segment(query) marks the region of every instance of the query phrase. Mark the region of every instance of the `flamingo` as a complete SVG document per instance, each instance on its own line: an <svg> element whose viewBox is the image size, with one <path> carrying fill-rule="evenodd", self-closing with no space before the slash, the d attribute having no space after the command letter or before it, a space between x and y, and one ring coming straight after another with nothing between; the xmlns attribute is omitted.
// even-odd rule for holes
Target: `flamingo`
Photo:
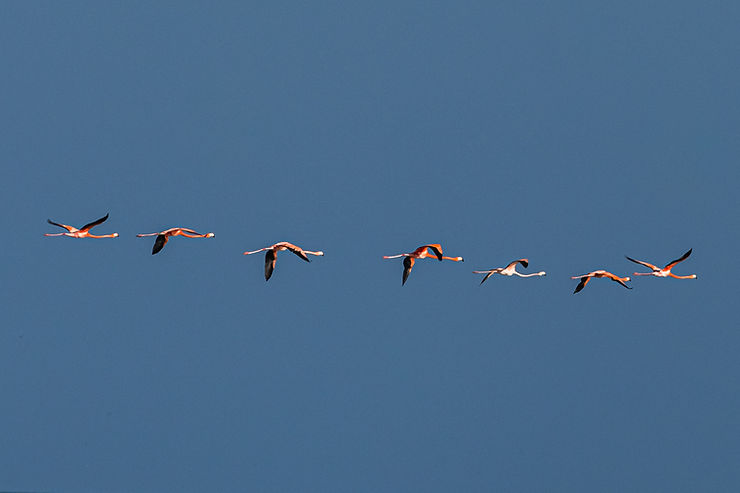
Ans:
<svg viewBox="0 0 740 493"><path fill-rule="evenodd" d="M284 250L289 250L304 260L310 262L307 254L318 256L324 256L324 251L308 251L288 242L279 242L270 246L253 251L244 252L243 255L249 255L265 251L267 251L265 257L265 280L268 281L272 274L276 264L277 252Z"/></svg>
<svg viewBox="0 0 740 493"><path fill-rule="evenodd" d="M59 233L49 233L43 235L45 236L66 236L76 238L114 238L119 236L119 234L115 233L104 235L94 235L89 232L90 229L108 220L109 214L106 214L105 216L97 220L87 224L78 229L72 226L67 225L55 222L49 219L46 220L50 224L61 227L67 230L67 232Z"/></svg>
<svg viewBox="0 0 740 493"><path fill-rule="evenodd" d="M541 271L536 273L522 274L516 271L516 264L520 263L524 268L528 268L528 259L519 259L511 262L505 267L497 268L489 270L477 271L472 271L473 273L480 274L486 273L480 284L482 284L493 274L499 274L509 276L515 275L521 277L545 276L547 272Z"/></svg>
<svg viewBox="0 0 740 493"><path fill-rule="evenodd" d="M677 264L687 259L693 251L691 249L678 259L671 262L661 269L656 266L649 263L633 259L627 256L624 257L633 262L644 266L651 269L653 272L645 273L641 273L635 272L634 275L638 276L642 276L671 277L678 279L696 279L698 275L694 274L685 276L680 276L676 275L671 272L672 268Z"/></svg>
<svg viewBox="0 0 740 493"><path fill-rule="evenodd" d="M411 253L405 253L389 256L383 256L384 259L390 259L404 257L403 261L404 269L402 281L402 285L404 285L414 264L416 259L426 258L434 256L441 262L443 259L455 261L464 261L463 257L453 257L443 256L442 248L440 244L427 244L419 247Z"/></svg>
<svg viewBox="0 0 740 493"><path fill-rule="evenodd" d="M215 236L215 233L210 232L206 234L201 234L191 229L176 227L159 232L144 234L137 234L137 237L157 236L152 251L152 256L162 250L165 245L168 241L170 237L179 235L191 238L211 238Z"/></svg>
<svg viewBox="0 0 740 493"><path fill-rule="evenodd" d="M571 277L571 279L581 279L575 290L573 294L577 293L584 288L591 278L596 277L600 278L605 277L617 282L623 286L628 289L633 289L625 284L625 282L630 281L629 277L622 278L604 270L597 270L586 274L578 276Z"/></svg>

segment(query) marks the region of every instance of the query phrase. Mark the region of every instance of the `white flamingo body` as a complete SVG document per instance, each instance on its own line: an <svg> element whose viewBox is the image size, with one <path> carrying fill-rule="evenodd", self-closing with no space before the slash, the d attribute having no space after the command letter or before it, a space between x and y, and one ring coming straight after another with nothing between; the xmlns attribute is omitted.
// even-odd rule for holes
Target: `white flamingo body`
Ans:
<svg viewBox="0 0 740 493"><path fill-rule="evenodd" d="M480 274L486 274L480 284L486 281L492 274L498 274L508 276L530 277L537 276L545 276L547 272L543 271L527 274L523 274L516 271L517 262L527 269L528 265L528 259L524 259L520 259L513 261L505 267L486 270L473 271L473 273Z"/></svg>

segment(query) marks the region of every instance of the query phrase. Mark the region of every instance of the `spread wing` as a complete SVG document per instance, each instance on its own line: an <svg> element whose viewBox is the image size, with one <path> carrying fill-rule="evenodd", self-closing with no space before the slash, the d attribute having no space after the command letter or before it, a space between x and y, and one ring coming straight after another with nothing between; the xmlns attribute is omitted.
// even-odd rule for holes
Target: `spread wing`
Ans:
<svg viewBox="0 0 740 493"><path fill-rule="evenodd" d="M485 275L481 281L481 286L495 271L496 270L491 270L493 271L490 271Z"/></svg>
<svg viewBox="0 0 740 493"><path fill-rule="evenodd" d="M689 257L692 252L693 249L688 250L683 256L678 259L671 262L667 265L666 265L665 269L671 270L676 264L683 261Z"/></svg>
<svg viewBox="0 0 740 493"><path fill-rule="evenodd" d="M616 282L617 282L623 286L628 289L633 289L626 284L621 279L612 277L611 279Z"/></svg>
<svg viewBox="0 0 740 493"><path fill-rule="evenodd" d="M153 255L157 253L162 250L162 249L167 242L168 240L168 236L163 234L159 234L156 238L154 245L153 244L152 255Z"/></svg>
<svg viewBox="0 0 740 493"><path fill-rule="evenodd" d="M267 249L265 257L265 278L267 282L270 278L276 265L276 257L277 259L276 252L272 249Z"/></svg>
<svg viewBox="0 0 740 493"><path fill-rule="evenodd" d="M409 256L405 257L403 262L404 268L402 281L402 285L404 285L409 275L414 264L415 260L413 257L407 257Z"/></svg>
<svg viewBox="0 0 740 493"><path fill-rule="evenodd" d="M290 251L298 256L304 260L308 262L310 262L310 260L301 248L297 246L287 242L284 242L283 245Z"/></svg>
<svg viewBox="0 0 740 493"><path fill-rule="evenodd" d="M442 261L443 259L443 255L442 248L440 244L432 244L428 245L423 246L425 247L420 247L421 250L428 248L428 249L433 250L432 251L438 259L438 260Z"/></svg>
<svg viewBox="0 0 740 493"><path fill-rule="evenodd" d="M654 271L658 271L661 269L659 269L655 266L649 263L633 259L627 256L625 256L627 259L633 262L644 266Z"/></svg>
<svg viewBox="0 0 740 493"><path fill-rule="evenodd" d="M66 225L58 223L55 222L49 219L46 219L48 223L65 229L69 232L73 232L78 230L77 229L71 226Z"/></svg>
<svg viewBox="0 0 740 493"><path fill-rule="evenodd" d="M97 220L87 224L80 228L80 231L87 231L93 227L103 223L104 222L108 219L109 215L110 214L106 214L105 216Z"/></svg>
<svg viewBox="0 0 740 493"><path fill-rule="evenodd" d="M514 266L515 266L515 264L519 263L525 268L529 267L528 266L528 259L520 259L513 261L509 264L508 264L506 268L508 269Z"/></svg>
<svg viewBox="0 0 740 493"><path fill-rule="evenodd" d="M579 292L584 288L591 278L591 277L586 276L581 278L579 283L573 293L574 294L575 294Z"/></svg>

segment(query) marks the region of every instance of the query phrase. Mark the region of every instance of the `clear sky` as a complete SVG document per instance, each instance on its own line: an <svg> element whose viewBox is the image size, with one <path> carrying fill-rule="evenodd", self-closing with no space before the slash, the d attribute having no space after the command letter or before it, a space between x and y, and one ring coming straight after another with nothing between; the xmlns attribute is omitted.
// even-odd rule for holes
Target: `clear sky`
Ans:
<svg viewBox="0 0 740 493"><path fill-rule="evenodd" d="M740 486L740 334L737 317L740 122L739 5L730 2L370 2L3 2L0 18L2 230L0 364L0 489L32 491L260 491L264 492L497 491L737 491ZM570 276L602 268L625 276L639 269L624 254L662 265L693 247L694 253L675 272L700 275L697 280L634 278L632 292L600 278L576 296ZM271 281L264 282L262 257L241 254L283 240L327 253L309 264L282 252ZM465 257L465 263L419 260L403 289L401 260L381 260L426 243L441 243L447 255ZM80 226L109 212L111 218L96 231L121 233L117 239L87 240L42 237L55 229L46 219ZM521 256L548 276L529 279L494 277L481 286L472 270L501 266ZM134 236L175 226L215 232L215 239L172 239L156 257L150 254L153 240Z"/></svg>

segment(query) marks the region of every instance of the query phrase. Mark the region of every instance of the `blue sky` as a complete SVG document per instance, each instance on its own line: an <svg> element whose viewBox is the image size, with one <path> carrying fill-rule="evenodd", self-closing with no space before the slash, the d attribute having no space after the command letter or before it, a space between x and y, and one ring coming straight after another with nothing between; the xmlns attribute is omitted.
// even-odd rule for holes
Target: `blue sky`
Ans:
<svg viewBox="0 0 740 493"><path fill-rule="evenodd" d="M3 117L1 121L4 259L0 264L4 327L0 333L0 387L3 391L0 489L35 491L736 491L740 483L737 300L739 106L738 7L727 3L516 3L341 2L269 4L265 3L4 3L0 24ZM698 281L635 278L632 292L598 279L574 297L571 276L602 267L623 276L638 270L623 255L663 265L691 248L695 251L675 272L700 275ZM262 258L240 254L283 240L327 253L309 264L283 252L271 281L264 283ZM98 230L122 234L114 240L44 239L47 218L79 226L109 212L111 218ZM380 257L440 242L448 255L465 257L465 263L419 261L402 289L401 262ZM471 270L495 267L528 256L531 271L547 270L545 278L491 278L482 286ZM175 238L155 257L151 240L134 236L175 226L217 233L209 240Z"/></svg>

